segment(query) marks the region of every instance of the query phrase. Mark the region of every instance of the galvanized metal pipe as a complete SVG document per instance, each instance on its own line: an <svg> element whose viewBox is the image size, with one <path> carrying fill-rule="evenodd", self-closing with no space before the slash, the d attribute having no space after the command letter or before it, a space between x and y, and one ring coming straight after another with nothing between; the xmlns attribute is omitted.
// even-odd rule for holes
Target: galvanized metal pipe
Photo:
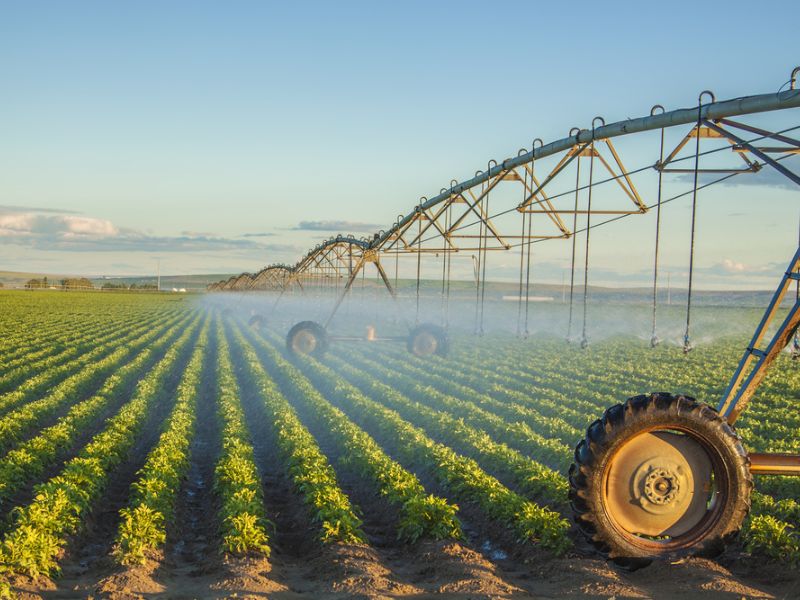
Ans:
<svg viewBox="0 0 800 600"><path fill-rule="evenodd" d="M509 159L479 175L460 183L428 200L420 206L423 211L450 198L453 194L457 194L479 185L507 170L568 150L577 144L653 130L689 124L696 124L698 119L698 108L692 107L613 123L599 127L594 130L582 129L575 134L536 148L531 151ZM800 107L800 90L791 89L778 93L747 96L729 100L709 103L700 107L700 118L711 120L756 113L761 113ZM370 248L379 249L388 240L393 233L404 226L413 218L417 211L416 206L414 211L405 216L402 220L371 243Z"/></svg>
<svg viewBox="0 0 800 600"><path fill-rule="evenodd" d="M449 199L454 195L485 183L492 178L507 170L568 150L578 144L653 130L663 129L675 126L698 123L698 107L690 107L608 124L592 130L586 129L579 130L575 134L538 147L530 151L509 159L470 179L457 184L424 202L389 229L367 241L341 235L327 240L311 250L292 267L286 268L295 273L301 272L311 257L331 246L340 243L350 243L363 249L380 250L393 234L409 223L420 210L426 210ZM768 112L800 107L800 90L791 89L778 93L748 96L705 104L700 109L700 118L712 120L749 114Z"/></svg>

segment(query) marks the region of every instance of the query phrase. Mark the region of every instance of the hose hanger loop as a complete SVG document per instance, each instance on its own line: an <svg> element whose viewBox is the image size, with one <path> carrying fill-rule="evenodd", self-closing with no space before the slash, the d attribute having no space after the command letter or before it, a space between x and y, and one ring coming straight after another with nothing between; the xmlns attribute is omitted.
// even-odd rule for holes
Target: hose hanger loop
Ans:
<svg viewBox="0 0 800 600"><path fill-rule="evenodd" d="M797 89L797 84L798 74L800 74L800 66L797 66L792 70L790 78L790 89L792 90Z"/></svg>
<svg viewBox="0 0 800 600"><path fill-rule="evenodd" d="M698 102L701 106L703 103L703 97L707 95L709 96L711 100L710 100L709 104L713 103L716 101L715 96L713 92L709 90L704 90L699 94L698 98Z"/></svg>
<svg viewBox="0 0 800 600"><path fill-rule="evenodd" d="M596 121L600 121L601 125L599 126L605 126L605 122L604 118L600 116L596 116L592 121L592 138L594 141L594 133L596 129Z"/></svg>
<svg viewBox="0 0 800 600"><path fill-rule="evenodd" d="M657 114L663 114L666 112L664 107L660 104L656 104L651 108L650 113L651 116L655 116ZM657 110L660 110L660 112L656 113Z"/></svg>

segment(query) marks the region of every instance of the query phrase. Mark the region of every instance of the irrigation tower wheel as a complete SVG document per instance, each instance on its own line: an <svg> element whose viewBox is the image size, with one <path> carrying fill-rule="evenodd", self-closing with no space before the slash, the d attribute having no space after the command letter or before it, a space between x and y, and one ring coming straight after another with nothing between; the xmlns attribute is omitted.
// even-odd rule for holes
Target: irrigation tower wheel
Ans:
<svg viewBox="0 0 800 600"><path fill-rule="evenodd" d="M254 329L259 330L263 328L266 324L266 320L263 315L257 314L253 314L248 321L248 325Z"/></svg>
<svg viewBox="0 0 800 600"><path fill-rule="evenodd" d="M306 354L319 357L323 355L327 349L329 342L326 330L318 323L311 321L303 321L293 326L288 333L286 341L288 350L294 354Z"/></svg>
<svg viewBox="0 0 800 600"><path fill-rule="evenodd" d="M441 356L446 356L449 349L449 342L447 334L444 328L431 324L421 324L412 330L408 337L407 344L408 351L417 356L422 357L435 354Z"/></svg>
<svg viewBox="0 0 800 600"><path fill-rule="evenodd" d="M750 494L753 486L748 457L737 434L713 408L688 397L661 393L637 396L606 410L602 418L591 424L575 451L575 462L570 469L570 500L576 523L588 540L601 552L621 564L634 567L643 565L655 558L674 558L691 554L714 555L738 532L750 507Z"/></svg>

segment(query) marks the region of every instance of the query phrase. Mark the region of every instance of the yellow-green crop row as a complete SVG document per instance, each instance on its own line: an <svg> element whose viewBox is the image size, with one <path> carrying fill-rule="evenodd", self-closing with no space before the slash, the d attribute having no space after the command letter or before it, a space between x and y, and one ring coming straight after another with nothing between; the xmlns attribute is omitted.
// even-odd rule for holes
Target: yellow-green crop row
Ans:
<svg viewBox="0 0 800 600"><path fill-rule="evenodd" d="M54 387L48 394L41 398L30 402L0 418L0 449L6 451L15 445L21 437L37 425L37 423L63 406L74 402L84 393L94 387L106 377L118 369L123 362L139 349L150 343L158 334L160 330L154 329L149 323L135 329L117 343L119 347L104 345L98 348L99 352L85 355L91 357L92 362ZM102 355L110 350L108 354Z"/></svg>
<svg viewBox="0 0 800 600"><path fill-rule="evenodd" d="M0 461L0 508L22 486L39 475L58 457L59 453L72 444L75 439L94 419L115 402L116 397L139 376L148 363L173 342L190 317L186 316L174 324L168 323L155 331L156 341L147 347L133 360L111 375L96 394L72 407L68 413L55 424L45 429L38 435L8 453Z"/></svg>
<svg viewBox="0 0 800 600"><path fill-rule="evenodd" d="M568 482L564 476L501 442L496 441L484 431L469 425L462 419L410 399L401 393L397 385L391 386L383 382L391 379L387 376L390 370L375 363L369 363L368 370L357 369L334 357L326 360L336 371L360 389L369 397L381 399L381 403L397 412L404 418L426 430L431 437L472 458L491 472L508 474L514 481L520 491L539 502L561 508L567 503Z"/></svg>
<svg viewBox="0 0 800 600"><path fill-rule="evenodd" d="M254 454L240 401L240 389L233 371L229 347L222 324L218 320L217 331L218 347L216 367L217 382L218 418L222 425L222 450L214 472L214 490L220 502L219 516L222 541L222 552L234 555L259 554L266 557L270 556L269 537L267 531L268 523L264 507L260 476L254 460Z"/></svg>
<svg viewBox="0 0 800 600"><path fill-rule="evenodd" d="M264 369L257 355L238 329L234 332L237 345L242 355L247 379L258 391L275 436L275 440L284 466L296 489L301 495L314 521L320 524L320 540L324 543L337 541L357 543L366 541L366 537L361 528L362 523L347 497L338 484L334 470L308 430L304 427L289 403L282 395Z"/></svg>
<svg viewBox="0 0 800 600"><path fill-rule="evenodd" d="M274 347L255 336L255 342L267 356L267 365L273 378L281 384L289 397L305 408L305 414L316 422L319 427L330 434L340 453L340 462L344 465L353 468L362 476L373 482L382 497L399 509L400 516L397 528L397 538L412 543L423 537L435 539L461 538L463 534L456 514L458 507L437 496L427 493L417 477L388 456L374 439L348 419L344 413L330 404L295 367L286 361Z"/></svg>
<svg viewBox="0 0 800 600"><path fill-rule="evenodd" d="M485 431L495 439L521 451L545 465L565 473L572 460L573 454L572 449L545 432L540 433L536 431L525 421L507 421L495 414L460 398L442 392L431 386L423 386L409 377L405 377L389 370L383 370L383 379L389 383L399 386L406 392L413 395L415 400L463 419L469 424ZM370 368L374 367L376 363L370 363Z"/></svg>
<svg viewBox="0 0 800 600"><path fill-rule="evenodd" d="M448 447L430 439L423 430L405 421L398 413L367 397L328 367L310 358L303 357L304 373L321 389L325 391L329 399L336 399L346 414L367 429L380 432L384 439L390 440L394 449L405 462L426 468L442 487L461 500L475 502L487 516L510 528L520 541L537 543L559 555L572 546L568 535L569 523L553 510L540 506L509 489L482 469L475 460L457 453Z"/></svg>
<svg viewBox="0 0 800 600"><path fill-rule="evenodd" d="M137 480L131 485L131 496L128 506L119 511L121 518L113 554L119 562L126 565L142 564L166 543L166 527L173 517L177 495L189 465L189 453L196 420L196 402L202 375L204 359L207 353L209 321L207 316L197 342L177 388L175 404L157 443L149 453L143 466L137 473Z"/></svg>
<svg viewBox="0 0 800 600"><path fill-rule="evenodd" d="M164 382L177 365L180 357L196 330L196 319L150 372L138 383L133 399L121 409L76 457L67 462L59 474L48 481L36 486L33 502L15 511L13 526L0 543L0 571L20 572L35 577L41 574L49 575L59 571L58 558L70 537L80 529L84 518L105 489L111 472L128 457L128 453L133 446L149 412L155 403L165 399Z"/></svg>
<svg viewBox="0 0 800 600"><path fill-rule="evenodd" d="M151 326L150 319L146 322L117 327L107 335L97 340L91 350L81 355L76 359L63 364L56 364L52 357L28 372L25 382L14 390L0 395L0 413L5 413L22 404L38 397L42 391L63 382L81 371L91 370L96 361L112 352L116 348L123 346L128 341L135 338Z"/></svg>
<svg viewBox="0 0 800 600"><path fill-rule="evenodd" d="M97 345L97 337L108 332L108 328L106 323L99 321L87 322L60 336L53 336L31 351L4 354L0 367L0 392L5 392L24 379L31 373L41 370L45 366L59 364L74 356L85 349L88 344L92 347Z"/></svg>

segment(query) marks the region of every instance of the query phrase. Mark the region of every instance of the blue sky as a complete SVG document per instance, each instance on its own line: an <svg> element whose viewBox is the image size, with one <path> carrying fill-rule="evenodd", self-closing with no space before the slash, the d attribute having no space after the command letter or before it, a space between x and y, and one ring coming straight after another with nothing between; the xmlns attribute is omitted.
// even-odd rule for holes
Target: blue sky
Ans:
<svg viewBox="0 0 800 600"><path fill-rule="evenodd" d="M713 89L719 99L778 90L800 58L797 48L797 5L792 2L618 3L330 2L0 2L0 269L99 274L151 273L158 258L164 271L175 273L237 272L280 261L293 262L318 240L334 233L387 227L399 213L407 213L421 195L432 196L452 179L465 179L492 158L503 159L538 136L547 141L563 137L572 126L588 127L598 113L609 121L644 115L655 102L670 108L693 105L700 90ZM698 257L708 287L767 287L795 249L798 216L797 193L767 185L736 185L703 196ZM631 285L645 280L650 258L644 249L631 255L618 242L650 248L652 218L635 225L624 223L598 234L593 259L602 282ZM676 205L672 214L675 242L665 245L665 264L680 277L686 265L687 206ZM541 251L541 279L558 280L565 264L565 243ZM497 277L514 277L511 256L495 259ZM767 123L779 127L800 125L800 110ZM637 164L636 148L629 149L631 167Z"/></svg>

